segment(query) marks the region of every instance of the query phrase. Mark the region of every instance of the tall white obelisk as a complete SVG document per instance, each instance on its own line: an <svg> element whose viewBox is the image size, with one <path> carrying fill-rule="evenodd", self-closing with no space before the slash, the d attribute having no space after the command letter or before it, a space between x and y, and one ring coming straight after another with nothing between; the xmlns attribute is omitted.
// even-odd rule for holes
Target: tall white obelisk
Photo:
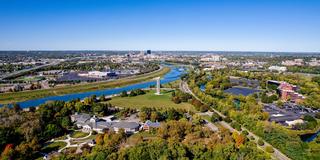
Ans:
<svg viewBox="0 0 320 160"><path fill-rule="evenodd" d="M155 79L157 83L156 86L156 93L154 94L159 95L161 94L160 91L160 77L156 77Z"/></svg>

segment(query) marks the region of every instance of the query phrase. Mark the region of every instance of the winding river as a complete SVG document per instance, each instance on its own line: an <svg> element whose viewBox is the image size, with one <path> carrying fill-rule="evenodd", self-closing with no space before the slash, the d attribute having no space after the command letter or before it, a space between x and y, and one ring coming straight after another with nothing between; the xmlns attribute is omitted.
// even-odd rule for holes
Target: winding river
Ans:
<svg viewBox="0 0 320 160"><path fill-rule="evenodd" d="M154 81L147 81L149 82L144 82L130 85L116 88L110 88L106 89L87 92L79 93L68 94L59 96L52 96L36 99L20 102L16 103L18 104L23 108L27 108L33 106L37 106L46 102L47 101L52 101L57 100L68 101L79 98L79 99L83 99L86 97L93 96L91 95L96 95L97 97L103 95L107 96L120 93L120 92L124 91L128 91L136 89L142 89L150 87L151 85L155 85L157 83ZM168 66L171 68L170 72L169 72L163 76L161 80L161 84L163 84L171 82L179 79L182 74L185 73L184 69L180 67L172 66Z"/></svg>

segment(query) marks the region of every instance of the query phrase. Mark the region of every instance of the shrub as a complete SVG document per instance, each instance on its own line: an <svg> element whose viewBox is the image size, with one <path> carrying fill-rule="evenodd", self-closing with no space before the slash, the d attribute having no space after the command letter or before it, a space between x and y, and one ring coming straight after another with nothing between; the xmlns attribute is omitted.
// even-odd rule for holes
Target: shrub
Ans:
<svg viewBox="0 0 320 160"><path fill-rule="evenodd" d="M258 141L258 145L261 146L265 145L264 144L264 141L260 139Z"/></svg>
<svg viewBox="0 0 320 160"><path fill-rule="evenodd" d="M241 126L237 121L236 123L235 121L230 124L230 125L237 130L241 130Z"/></svg>
<svg viewBox="0 0 320 160"><path fill-rule="evenodd" d="M122 97L127 97L128 96L127 91L122 91L120 95Z"/></svg>
<svg viewBox="0 0 320 160"><path fill-rule="evenodd" d="M226 117L222 119L224 120L224 121L228 123L232 122L232 120L228 117Z"/></svg>
<svg viewBox="0 0 320 160"><path fill-rule="evenodd" d="M200 106L200 110L198 111L203 112L209 111L208 110L209 108L210 107L204 104Z"/></svg>
<svg viewBox="0 0 320 160"><path fill-rule="evenodd" d="M172 101L176 104L182 103L181 102L181 101L179 97L172 97Z"/></svg>
<svg viewBox="0 0 320 160"><path fill-rule="evenodd" d="M248 131L247 130L243 130L242 133L247 136L248 135L249 135Z"/></svg>
<svg viewBox="0 0 320 160"><path fill-rule="evenodd" d="M215 113L213 113L210 119L211 122L214 122L221 121L222 118L217 114Z"/></svg>
<svg viewBox="0 0 320 160"><path fill-rule="evenodd" d="M256 139L252 136L250 136L250 140L254 140Z"/></svg>
<svg viewBox="0 0 320 160"><path fill-rule="evenodd" d="M267 145L266 150L268 153L273 153L274 151L273 147L269 146L268 147Z"/></svg>
<svg viewBox="0 0 320 160"><path fill-rule="evenodd" d="M317 112L315 115L316 118L319 119L320 119L320 112Z"/></svg>

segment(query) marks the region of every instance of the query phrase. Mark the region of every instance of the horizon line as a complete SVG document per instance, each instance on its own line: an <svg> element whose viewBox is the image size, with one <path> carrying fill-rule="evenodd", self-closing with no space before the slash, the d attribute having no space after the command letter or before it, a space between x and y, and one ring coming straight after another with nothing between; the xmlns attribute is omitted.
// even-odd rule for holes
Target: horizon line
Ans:
<svg viewBox="0 0 320 160"><path fill-rule="evenodd" d="M24 49L15 49L11 50L0 50L0 52L9 52L7 51L14 52L24 51L27 52L52 51L92 51L121 51L119 52L128 51L145 51L150 50L154 52L235 52L242 53L240 52L257 53L313 53L320 54L320 51L254 51L246 50L248 51L232 50L182 50L160 50L144 49L140 50L136 49L124 50L116 49L112 50L108 49L70 49L56 49L58 50L52 49L43 49L45 50L39 49L34 49L30 50Z"/></svg>

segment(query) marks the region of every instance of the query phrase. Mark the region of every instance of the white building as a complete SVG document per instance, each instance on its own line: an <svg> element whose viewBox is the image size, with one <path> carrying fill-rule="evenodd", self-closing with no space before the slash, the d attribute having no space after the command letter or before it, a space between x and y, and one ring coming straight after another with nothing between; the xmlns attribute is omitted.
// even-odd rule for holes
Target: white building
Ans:
<svg viewBox="0 0 320 160"><path fill-rule="evenodd" d="M272 71L284 72L288 69L286 67L282 66L271 66L268 68L271 72Z"/></svg>
<svg viewBox="0 0 320 160"><path fill-rule="evenodd" d="M219 55L209 55L211 56L206 56L201 58L200 61L207 62L216 62L221 60L221 56Z"/></svg>
<svg viewBox="0 0 320 160"><path fill-rule="evenodd" d="M288 126L292 126L298 124L302 124L305 122L301 119L298 119L290 121L285 121L285 122Z"/></svg>
<svg viewBox="0 0 320 160"><path fill-rule="evenodd" d="M109 72L105 72L95 71L91 71L87 73L80 73L77 75L87 77L99 78L103 78L107 77Z"/></svg>
<svg viewBox="0 0 320 160"><path fill-rule="evenodd" d="M82 131L85 132L95 131L99 133L103 133L106 130L112 130L116 132L117 132L121 129L122 129L127 133L129 134L138 132L140 127L140 124L136 122L124 121L114 121L111 119L109 120L101 119L95 116L91 116L88 114L82 113L80 114L76 113L73 115L71 115L71 120L76 124L78 128L82 128Z"/></svg>

